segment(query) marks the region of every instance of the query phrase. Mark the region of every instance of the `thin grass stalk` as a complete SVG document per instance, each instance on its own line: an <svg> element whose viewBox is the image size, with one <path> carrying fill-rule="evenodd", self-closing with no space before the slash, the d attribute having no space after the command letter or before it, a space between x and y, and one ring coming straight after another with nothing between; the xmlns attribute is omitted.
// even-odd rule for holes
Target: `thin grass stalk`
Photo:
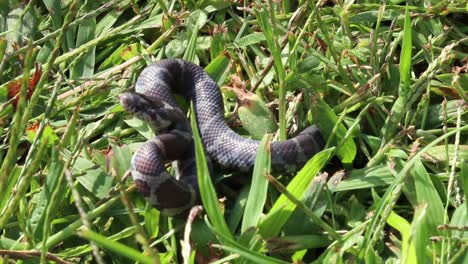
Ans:
<svg viewBox="0 0 468 264"><path fill-rule="evenodd" d="M119 188L120 190L120 196L124 206L129 215L130 220L136 230L136 239L143 247L145 252L149 254L154 261L155 264L161 263L157 249L155 249L150 246L149 239L139 222L135 214L133 206L128 197L127 193L123 189ZM121 178L117 176L119 182L123 183ZM126 176L123 178L127 178Z"/></svg>
<svg viewBox="0 0 468 264"><path fill-rule="evenodd" d="M28 164L30 169L24 176L18 179L18 183L15 187L15 194L11 196L7 203L3 209L0 218L0 230L2 230L13 213L17 211L17 207L20 202L24 197L24 195L29 188L32 177L37 169L41 160L43 156L42 155L46 148L47 144L47 139L45 139L40 142L40 145L36 149L36 154L34 159L30 160L30 164Z"/></svg>
<svg viewBox="0 0 468 264"><path fill-rule="evenodd" d="M16 161L16 151L21 137L26 126L26 123L22 121L26 107L26 98L29 82L30 71L33 67L33 63L32 58L33 50L30 40L28 44L29 49L25 57L21 87L20 91L18 95L16 95L18 99L15 114L12 122L11 129L9 135L10 136L8 144L9 147L0 169L0 194L3 194L0 197L0 201L4 201L6 196L10 193L5 190L9 175L11 174L13 168ZM0 231L2 228L4 224L0 224Z"/></svg>
<svg viewBox="0 0 468 264"><path fill-rule="evenodd" d="M41 155L44 149L47 144L47 139L42 137L43 133L48 121L48 118L55 103L55 100L57 96L58 89L60 85L61 81L60 76L56 83L56 85L51 96L51 98L44 114L44 117L39 125L36 135L30 148L27 155L25 164L20 172L19 181L25 181L25 185L30 186L30 177L25 177L28 175L32 176L35 172L38 166L31 165L35 162L39 162L42 158ZM17 204L13 203L9 206L14 211L17 205ZM45 261L47 256L47 252L43 253L41 258ZM21 193L16 193L16 195L21 196ZM8 218L7 214L3 215Z"/></svg>
<svg viewBox="0 0 468 264"><path fill-rule="evenodd" d="M39 145L42 138L43 133L48 123L50 115L54 106L57 96L58 92L61 82L61 77L59 76L57 80L53 91L51 95L50 100L47 106L42 119L36 132L36 134L27 155L25 164L22 169L19 178L23 177L27 173L32 171L30 166L29 161L33 159L34 155L35 155L36 149Z"/></svg>
<svg viewBox="0 0 468 264"><path fill-rule="evenodd" d="M449 213L448 211L451 199L449 198L452 194L456 180L455 176L456 170L456 163L459 158L460 138L462 115L462 106L459 106L457 113L457 117L455 139L454 145L455 145L454 151L451 164L449 179L447 186L447 192L445 208L444 221L443 220L444 225L447 225L449 221L448 217ZM446 235L448 235L443 238L440 256L444 256L443 251L444 253L445 246L447 246L445 252L448 252L445 257L447 260L450 259L451 245L451 236L449 236L449 230L446 230ZM447 164L449 164L449 159L447 159Z"/></svg>
<svg viewBox="0 0 468 264"><path fill-rule="evenodd" d="M40 252L36 250L8 250L0 249L0 256L2 256L2 263L36 263L32 261L37 257L40 257ZM47 260L57 264L74 264L71 262L65 261L59 257L51 253L47 253ZM13 262L12 260L18 260L17 262Z"/></svg>
<svg viewBox="0 0 468 264"><path fill-rule="evenodd" d="M153 53L157 48L161 47L161 46L172 34L175 30L177 27L178 26L173 26L168 30L163 33L157 40L146 49L149 54Z"/></svg>
<svg viewBox="0 0 468 264"><path fill-rule="evenodd" d="M414 83L413 88L409 90L407 95L405 98L399 97L392 108L391 112L382 130L383 132L384 140L382 141L382 145L386 143L392 138L393 132L396 128L395 124L399 123L408 109L410 109L412 104L418 99L421 94L429 84L430 80L435 77L440 68L443 64L449 57L455 47L464 42L468 40L468 37L465 37L444 47L441 53L434 61L430 63L427 69L423 72L418 80Z"/></svg>
<svg viewBox="0 0 468 264"><path fill-rule="evenodd" d="M379 63L381 63L378 56L378 38L380 35L380 30L382 18L385 11L386 4L387 3L383 2L378 11L378 15L376 23L375 28L372 32L372 42L371 51L370 64L372 67L372 72L374 76L378 74L379 74ZM374 86L374 87L378 87L378 86L377 82ZM378 81L381 79L377 80Z"/></svg>
<svg viewBox="0 0 468 264"><path fill-rule="evenodd" d="M214 244L211 246L218 248L238 254L245 258L245 259L250 260L254 263L274 263L281 264L288 263L281 260L268 256L262 254L249 248L247 248L235 241L230 237L226 236L210 224L210 223L205 217L205 222L210 229L218 236L220 240L223 244L222 245Z"/></svg>
<svg viewBox="0 0 468 264"><path fill-rule="evenodd" d="M43 246L44 242L48 248L52 247L55 245L76 234L76 230L78 230L83 224L81 217L63 229L48 238L48 240L37 244L35 248L40 248ZM98 217L111 208L113 204L121 199L117 196L111 198L107 201L98 207L90 211L87 215L89 221L90 221ZM126 189L126 192L130 192L134 190L134 187L130 187Z"/></svg>
<svg viewBox="0 0 468 264"><path fill-rule="evenodd" d="M332 41L330 36L329 35L330 32L324 27L325 23L322 22L320 14L320 9L319 11L319 15L316 16L317 24L324 37L324 40L327 45L327 47L333 59L337 66L336 66L339 74L345 83L347 88L347 92L352 93L354 92L354 88L352 83L346 71L343 67L341 63L340 57L335 48ZM320 2L320 0L317 4L317 6Z"/></svg>
<svg viewBox="0 0 468 264"><path fill-rule="evenodd" d="M71 170L66 169L64 173L66 180L67 178L68 186L71 190L74 199L73 200L74 202L81 219L83 223L84 230L87 231L91 231L91 226L90 221L82 203L82 198L80 194L76 188L75 189L73 177L70 171ZM101 255L100 256L99 250L96 244L93 240L90 240L90 244L92 249L92 253L95 258L95 261L99 264L105 264L104 260Z"/></svg>
<svg viewBox="0 0 468 264"><path fill-rule="evenodd" d="M59 195L62 191L60 188L63 178L63 165L61 171L58 175L58 177L55 181L55 183L52 187L52 193L48 202L46 206L43 231L42 236L43 241L47 241L49 237L51 227L51 223L50 219L53 218L53 213L55 208L56 202L58 199ZM41 250L41 259L40 257L41 264L46 262L46 257L48 253L48 248L46 243L43 243ZM59 152L58 147L55 151ZM56 174L52 176L57 176Z"/></svg>
<svg viewBox="0 0 468 264"><path fill-rule="evenodd" d="M44 242L48 241L50 235L51 223L50 219L54 218L55 206L59 196L62 191L61 186L63 181L64 173L65 168L69 168L79 154L79 153L83 146L81 138L78 138L77 143L74 147L70 155L61 167L55 176L56 178L55 183L52 187L52 192L49 201L46 206L46 212L44 222L44 226L43 230L42 239ZM76 124L75 120L77 119L78 112L74 112L68 125L61 139L61 145L63 146L64 142L68 137L71 130L71 126ZM45 259L44 259L47 254L49 247L48 243L42 243L41 250L41 263L45 263ZM57 96L59 85L61 81L62 76L60 74L57 81L56 89L54 89L53 96L52 98L56 98ZM58 147L55 151L59 151L62 147ZM52 108L54 104L51 104L51 108Z"/></svg>
<svg viewBox="0 0 468 264"><path fill-rule="evenodd" d="M453 13L466 12L465 8L456 7L456 6L447 5L448 1L440 1L441 3L435 5L431 8L431 12L436 14L442 10L437 10L437 8L442 8L446 14ZM381 5L380 3L361 3L357 4L352 4L349 11L367 11L374 10L378 9ZM408 8L411 12L423 14L428 14L428 8L426 7L412 6L408 6ZM403 5L387 4L387 9L392 10L403 11L407 8ZM445 6L441 7L440 5L445 3Z"/></svg>
<svg viewBox="0 0 468 264"><path fill-rule="evenodd" d="M292 48L290 52L290 54L296 54L297 51L298 53L298 49L302 39L303 39L305 34L307 31L306 30L312 23L317 13L317 7L312 5L311 6L310 14L308 17L306 21L300 31L295 40L294 46ZM291 63L291 61L288 62Z"/></svg>
<svg viewBox="0 0 468 264"><path fill-rule="evenodd" d="M275 32L277 32L275 14L274 15L273 5L270 0L270 4L266 7L267 6L261 6L263 10L267 9L269 20L265 13L255 9L257 17L259 20L259 24L263 31L265 35L266 41L268 46L271 51L272 56L274 60L275 71L276 71L278 81L279 113L278 120L279 118L279 136L280 140L285 140L287 136L286 129L286 99L285 101L286 93L285 80L286 76L284 67L281 60L281 52L279 44L277 39L275 36Z"/></svg>

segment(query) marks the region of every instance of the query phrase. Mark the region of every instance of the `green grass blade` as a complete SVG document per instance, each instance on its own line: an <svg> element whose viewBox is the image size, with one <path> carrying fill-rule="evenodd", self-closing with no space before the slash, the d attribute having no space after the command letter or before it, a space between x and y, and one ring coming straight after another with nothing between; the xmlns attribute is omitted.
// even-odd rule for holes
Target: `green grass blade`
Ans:
<svg viewBox="0 0 468 264"><path fill-rule="evenodd" d="M414 252L409 252L407 260L407 263L426 263L430 261L434 256L431 258L429 258L430 254L427 253L430 252L431 248L426 241L430 241L431 237L432 237L431 233L434 233L434 230L431 230L431 226L427 224L427 218L429 214L427 204L424 204L415 208L415 212L411 226L411 243L410 245L414 246Z"/></svg>
<svg viewBox="0 0 468 264"><path fill-rule="evenodd" d="M337 192L353 190L373 188L381 186L390 185L394 181L394 177L387 165L379 165L371 167L360 169L353 169L347 177L346 179L342 180L335 186L329 183L329 189L334 192Z"/></svg>
<svg viewBox="0 0 468 264"><path fill-rule="evenodd" d="M322 135L324 136L324 140L327 141L328 146L337 146L336 154L341 160L345 164L350 164L354 159L356 155L357 151L356 145L351 137L345 138L347 131L346 127L341 123L336 115L330 107L320 98L317 95L313 100L311 107L312 113L319 113L313 115L314 120L320 130ZM338 146L341 141L343 143Z"/></svg>
<svg viewBox="0 0 468 264"><path fill-rule="evenodd" d="M289 262L281 261L281 260L266 256L250 250L234 242L231 242L236 246L224 245L213 245L213 247L218 248L238 254L254 263L262 263L281 264L285 264Z"/></svg>
<svg viewBox="0 0 468 264"><path fill-rule="evenodd" d="M399 96L396 101L392 108L391 113L386 120L386 122L382 130L382 132L384 139L382 143L386 143L389 139L394 137L394 133L398 127L398 123L402 120L403 116L408 112L408 104L410 89L411 57L412 59L412 36L411 21L408 6L406 6L404 25L404 28L402 33L403 37L402 44L402 50L400 56L400 75Z"/></svg>
<svg viewBox="0 0 468 264"><path fill-rule="evenodd" d="M259 147L257 151L250 190L246 205L245 211L242 223L241 230L242 233L251 227L255 227L263 211L263 208L266 200L268 188L268 181L264 175L270 173L271 163L271 145L272 135L268 134L263 137L260 143Z"/></svg>
<svg viewBox="0 0 468 264"><path fill-rule="evenodd" d="M98 245L120 255L124 256L134 261L142 263L151 264L157 263L154 259L150 257L145 255L139 251L136 250L121 243L112 240L91 230L87 229L82 230L77 233L82 237L90 241L94 241Z"/></svg>
<svg viewBox="0 0 468 264"><path fill-rule="evenodd" d="M433 183L422 162L420 161L416 161L412 170L411 171L415 184L417 199L419 205L425 205L428 207L424 210L427 211L426 215L425 224L430 231L431 229L430 235L433 236L439 235L437 228L438 225L443 224L445 212L442 200Z"/></svg>
<svg viewBox="0 0 468 264"><path fill-rule="evenodd" d="M198 33L201 28L205 24L207 20L207 16L204 10L199 9L192 13L189 18L188 25L191 31L192 31L189 40L187 47L183 56L183 59L194 62L197 62L195 61L196 53L195 55L197 44Z"/></svg>
<svg viewBox="0 0 468 264"><path fill-rule="evenodd" d="M279 264L288 263L272 257L266 256L258 252L245 247L232 239L232 238L224 236L223 234L219 233L217 229L209 224L206 220L208 226L214 231L223 243L224 244L220 245L214 244L213 247L218 248L224 249L224 250L239 254L246 259L251 261L254 263L275 263Z"/></svg>
<svg viewBox="0 0 468 264"><path fill-rule="evenodd" d="M460 182L461 180L464 195L465 201L468 201L468 160L464 159L463 158L460 162L461 166L460 173ZM468 206L467 209L468 211Z"/></svg>
<svg viewBox="0 0 468 264"><path fill-rule="evenodd" d="M2 62L4 58L6 49L7 47L7 41L4 37L0 37L0 62Z"/></svg>
<svg viewBox="0 0 468 264"><path fill-rule="evenodd" d="M71 69L71 78L84 78L92 76L94 73L95 64L96 56L96 46L92 47L84 53L76 60ZM76 45L78 47L96 38L96 19L97 18L93 17L85 20L79 25L77 34Z"/></svg>
<svg viewBox="0 0 468 264"><path fill-rule="evenodd" d="M287 185L287 191L299 199L300 199L315 176L323 167L330 158L335 149L333 148L323 150L317 154L301 169L293 180ZM276 201L271 209L259 225L259 231L262 236L267 238L278 235L282 228L293 212L296 206L288 199L286 195L282 194Z"/></svg>
<svg viewBox="0 0 468 264"><path fill-rule="evenodd" d="M404 263L417 263L415 257L415 251L414 244L410 242L411 225L407 220L393 212L392 211L387 219L387 223L394 228L399 232L402 238L402 244L401 248L402 254L402 260L404 260Z"/></svg>
<svg viewBox="0 0 468 264"><path fill-rule="evenodd" d="M408 5L406 7L403 34L402 46L402 50L400 56L400 83L399 95L402 97L406 97L407 94L410 87L411 62L413 45L412 44L412 31L410 15Z"/></svg>
<svg viewBox="0 0 468 264"><path fill-rule="evenodd" d="M218 204L218 200L217 195L211 180L210 172L208 168L204 149L203 144L200 137L195 115L193 104L191 104L191 125L192 129L195 148L196 159L198 180L200 192L201 199L205 210L216 231L226 237L231 238L232 236L222 214Z"/></svg>
<svg viewBox="0 0 468 264"><path fill-rule="evenodd" d="M218 85L219 86L221 86L224 82L229 73L230 67L230 62L229 58L225 55L224 54L220 54L214 59L210 62L210 64L205 67L205 69L210 76Z"/></svg>

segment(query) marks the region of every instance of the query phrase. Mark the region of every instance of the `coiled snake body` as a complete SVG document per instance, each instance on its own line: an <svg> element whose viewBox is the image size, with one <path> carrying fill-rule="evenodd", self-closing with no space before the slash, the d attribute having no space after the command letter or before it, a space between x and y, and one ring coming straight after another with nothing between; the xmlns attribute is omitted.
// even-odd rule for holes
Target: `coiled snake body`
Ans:
<svg viewBox="0 0 468 264"><path fill-rule="evenodd" d="M147 141L137 150L132 159L132 174L135 184L147 201L160 210L162 214L175 215L184 213L194 205L199 198L199 193L191 130L189 120L184 113L178 106L172 96L172 91L179 93L193 101L197 122L206 152L210 158L223 166L244 171L251 169L254 163L259 141L241 137L225 124L222 96L216 84L201 67L189 62L178 59L169 59L160 61L145 68L137 80L135 93L125 93L120 97L121 103L128 112L135 115L149 124L159 135L155 138ZM293 170L297 167L302 165L316 153L322 149L324 144L319 131L315 126L310 126L294 138L284 141L275 142L271 143L272 168L277 171ZM177 175L173 178L166 170L164 164L172 160Z"/></svg>

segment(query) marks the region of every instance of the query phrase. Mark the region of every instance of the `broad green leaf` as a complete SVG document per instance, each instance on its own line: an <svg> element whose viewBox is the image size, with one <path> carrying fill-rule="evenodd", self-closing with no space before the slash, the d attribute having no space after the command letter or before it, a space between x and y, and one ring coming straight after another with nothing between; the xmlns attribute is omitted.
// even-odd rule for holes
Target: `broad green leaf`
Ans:
<svg viewBox="0 0 468 264"><path fill-rule="evenodd" d="M457 150L459 158L463 159L468 160L468 145L459 145L457 146L453 144L450 144L446 147L448 147L448 157L447 157L445 149L446 146L441 145L432 147L433 148L428 149L427 154L434 158L438 161L446 163L444 162L450 161L454 158L454 154L457 147L458 147L458 150ZM456 162L458 166L461 166L461 163Z"/></svg>
<svg viewBox="0 0 468 264"><path fill-rule="evenodd" d="M142 120L135 117L133 117L124 121L126 124L133 128L146 138L146 139L150 139L155 137L155 133L154 132L148 124L147 122L142 121Z"/></svg>
<svg viewBox="0 0 468 264"><path fill-rule="evenodd" d="M115 183L112 177L109 176L102 168L98 166L94 163L82 157L78 157L72 169L73 173L77 176L76 178L81 185L98 198L102 199L107 195Z"/></svg>

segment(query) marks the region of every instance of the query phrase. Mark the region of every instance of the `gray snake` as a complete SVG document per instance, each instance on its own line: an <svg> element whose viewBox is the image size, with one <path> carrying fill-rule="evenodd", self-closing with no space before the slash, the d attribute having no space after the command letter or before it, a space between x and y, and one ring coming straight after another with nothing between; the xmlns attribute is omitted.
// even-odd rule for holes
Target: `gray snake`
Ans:
<svg viewBox="0 0 468 264"><path fill-rule="evenodd" d="M125 110L148 123L158 136L145 142L133 155L131 168L132 176L137 187L147 201L163 213L167 215L179 215L186 212L200 199L191 129L189 121L185 113L181 110L172 96L172 92L176 92L193 101L196 119L205 150L209 158L223 166L243 171L249 171L253 166L259 141L242 137L229 128L224 119L223 100L217 85L202 68L195 64L179 59L166 59L153 64L144 69L136 81L135 93L125 93L121 95L120 100ZM317 127L311 125L295 137L289 140L272 142L271 148L272 170L277 171L292 171L303 165L315 154L323 148L324 142ZM172 161L176 176L172 176L166 171L165 164Z"/></svg>

